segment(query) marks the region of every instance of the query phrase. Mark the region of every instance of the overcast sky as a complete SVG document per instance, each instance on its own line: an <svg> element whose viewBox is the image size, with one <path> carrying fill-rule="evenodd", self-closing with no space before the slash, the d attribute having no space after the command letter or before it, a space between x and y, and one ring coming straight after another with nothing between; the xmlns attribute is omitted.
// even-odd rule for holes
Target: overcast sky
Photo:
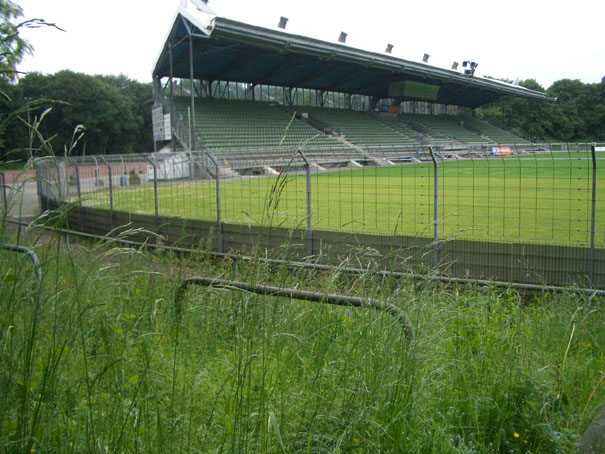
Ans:
<svg viewBox="0 0 605 454"><path fill-rule="evenodd" d="M476 74L509 79L536 79L545 89L560 78L579 79L587 83L600 82L605 75L605 34L602 23L605 17L605 2L601 0L577 0L573 2L534 0L491 1L487 0L424 0L418 1L374 0L366 2L350 0L210 0L209 5L218 15L261 26L275 27L281 15L290 18L286 31L335 42L341 30L349 34L347 44L372 51L383 52L388 42L394 45L393 56L420 62L424 53L429 53L431 65L449 68L453 61L474 60L479 64ZM65 33L49 28L29 30L22 34L34 45L34 56L25 58L18 70L51 73L64 69L93 74L123 74L142 82L151 81L151 72L181 0L106 0L95 2L88 0L12 0L23 8L25 18L42 18L63 28Z"/></svg>

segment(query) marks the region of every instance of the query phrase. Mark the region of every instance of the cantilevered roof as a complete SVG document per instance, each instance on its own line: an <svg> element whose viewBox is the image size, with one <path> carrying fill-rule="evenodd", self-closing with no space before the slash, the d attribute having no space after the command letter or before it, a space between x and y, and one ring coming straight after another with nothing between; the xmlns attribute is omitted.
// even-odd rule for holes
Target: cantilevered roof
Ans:
<svg viewBox="0 0 605 454"><path fill-rule="evenodd" d="M444 69L383 54L358 49L338 43L333 43L290 33L280 30L260 27L206 14L180 7L153 71L153 77L189 78L192 73L194 79L230 81L288 87L295 87L389 98L389 83L411 81L440 87L433 102L451 105L465 106L474 108L506 95L539 100L554 101L543 93L494 80L466 75L454 70ZM417 94L414 98L401 96L401 99L421 100Z"/></svg>

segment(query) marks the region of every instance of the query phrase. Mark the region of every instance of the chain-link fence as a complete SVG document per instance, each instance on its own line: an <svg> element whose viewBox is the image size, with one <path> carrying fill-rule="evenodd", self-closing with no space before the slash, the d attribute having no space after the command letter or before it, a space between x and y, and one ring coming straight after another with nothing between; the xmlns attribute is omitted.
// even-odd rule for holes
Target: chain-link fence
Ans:
<svg viewBox="0 0 605 454"><path fill-rule="evenodd" d="M588 144L534 145L496 147L477 144L465 150L438 151L430 147L420 149L387 147L308 150L304 148L267 150L242 149L237 153L166 153L48 159L37 163L42 204L64 202L73 204L72 228L113 230L125 222L140 223L169 239L209 247L221 252L234 249L250 252L255 248L289 248L297 256L321 256L336 260L352 249L371 255L370 251L407 258L406 265L437 269L442 272L519 281L593 285L603 281L605 237L605 197L599 194L605 181L603 148ZM97 220L86 226L93 212ZM192 233L196 228L206 233Z"/></svg>

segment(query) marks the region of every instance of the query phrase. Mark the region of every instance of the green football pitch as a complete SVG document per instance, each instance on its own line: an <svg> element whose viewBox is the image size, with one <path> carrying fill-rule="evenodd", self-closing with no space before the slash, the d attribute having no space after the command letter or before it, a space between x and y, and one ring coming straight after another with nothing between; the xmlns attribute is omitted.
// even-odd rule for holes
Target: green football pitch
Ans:
<svg viewBox="0 0 605 454"><path fill-rule="evenodd" d="M440 163L438 173L438 222L440 238L483 239L502 241L589 245L591 236L592 190L592 166L589 153L574 153L572 159L567 155L555 160L551 155L520 158L452 161ZM432 163L330 171L313 174L311 179L312 223L314 229L387 235L412 235L432 237L434 226L434 169ZM285 172L279 176L243 178L220 181L221 219L225 223L307 228L307 183L305 173L289 174ZM216 185L211 181L170 181L157 184L159 216L209 220L216 220L217 210ZM144 185L113 188L114 210L154 215L155 210L154 185L150 182ZM598 246L605 246L605 171L599 170L597 181L595 241ZM109 209L109 192L106 188L86 195L85 205Z"/></svg>

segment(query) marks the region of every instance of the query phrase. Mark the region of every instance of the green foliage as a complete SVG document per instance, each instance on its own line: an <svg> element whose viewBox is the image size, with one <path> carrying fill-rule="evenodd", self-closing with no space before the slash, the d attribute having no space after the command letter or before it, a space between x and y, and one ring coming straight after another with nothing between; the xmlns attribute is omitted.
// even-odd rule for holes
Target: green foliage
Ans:
<svg viewBox="0 0 605 454"><path fill-rule="evenodd" d="M24 94L36 99L41 98L62 100L66 103L53 111L45 123L46 130L55 134L58 145L67 144L74 126L83 123L87 132L86 137L76 152L80 154L102 154L123 153L152 150L150 118L146 102L151 96L151 86L132 81L123 76L114 77L106 76L92 76L66 71L62 71L50 76L43 76L39 74L29 74L20 81Z"/></svg>
<svg viewBox="0 0 605 454"><path fill-rule="evenodd" d="M26 99L62 101L58 104L46 102L54 108L46 117L40 128L44 135L51 137L55 149L62 149L70 144L72 132L77 125L84 125L87 133L73 153L77 155L149 152L153 149L150 117L148 102L152 95L151 84L144 84L131 80L124 76L93 76L67 71L61 71L53 75L44 75L37 73L29 73L15 85L4 85L10 98L0 102L0 115L14 111L16 107L23 105ZM8 135L4 137L4 144L0 144L0 151L3 156L8 150L27 147L27 135L24 114L22 120L14 119ZM34 120L34 112L30 121Z"/></svg>
<svg viewBox="0 0 605 454"><path fill-rule="evenodd" d="M232 263L180 257L151 255L110 244L83 243L73 239L68 247L58 235L41 244L33 231L21 239L36 250L43 266L43 284L37 287L27 257L0 251L3 264L0 291L0 442L1 452L307 452L480 453L573 452L578 438L592 411L605 397L602 385L605 313L599 301L569 294L528 297L488 288L459 287L438 288L430 283L395 282L372 275L350 278L338 272L314 274L309 271L268 268L267 264L240 262L238 280L287 287L309 287L316 291L372 297L397 305L411 318L416 330L416 341L408 342L398 323L386 315L368 310L334 307L225 290L193 289L185 293L180 317L174 311L174 292L184 274L230 275Z"/></svg>
<svg viewBox="0 0 605 454"><path fill-rule="evenodd" d="M27 25L27 21L20 23L16 22L22 15L22 9L9 0L0 0L0 78L5 78L11 80L15 78L17 73L16 66L26 54L31 54L32 48L30 44L24 39L19 36L19 29Z"/></svg>
<svg viewBox="0 0 605 454"><path fill-rule="evenodd" d="M129 184L132 185L139 185L140 183L140 178L138 174L136 173L134 169L132 169L129 173Z"/></svg>
<svg viewBox="0 0 605 454"><path fill-rule="evenodd" d="M546 90L533 80L522 81L520 85L533 90L545 92L550 96L558 98L555 104L530 101L509 97L504 97L488 105L475 110L475 114L478 118L487 120L498 126L511 129L536 141L558 141L562 142L581 141L605 141L605 76L600 83L587 84L577 80L562 79L554 83Z"/></svg>
<svg viewBox="0 0 605 454"><path fill-rule="evenodd" d="M60 31L64 31L55 24L49 23L42 19L30 19L18 22L23 13L22 8L14 3L10 0L0 0L0 79L14 80L19 72L15 69L25 55L32 53L33 49L30 43L19 35L22 28L39 28L45 26L53 27Z"/></svg>

